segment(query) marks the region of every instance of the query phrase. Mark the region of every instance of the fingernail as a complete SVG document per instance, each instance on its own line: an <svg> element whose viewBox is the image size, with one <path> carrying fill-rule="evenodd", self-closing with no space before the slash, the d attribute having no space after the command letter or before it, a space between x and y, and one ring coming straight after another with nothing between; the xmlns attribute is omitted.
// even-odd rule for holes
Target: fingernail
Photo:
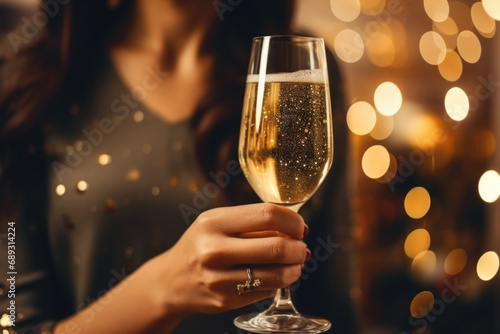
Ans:
<svg viewBox="0 0 500 334"><path fill-rule="evenodd" d="M308 248L306 248L306 261L311 258L312 254L311 250Z"/></svg>
<svg viewBox="0 0 500 334"><path fill-rule="evenodd" d="M309 233L309 229L308 225L304 224L304 228L303 237L306 237Z"/></svg>

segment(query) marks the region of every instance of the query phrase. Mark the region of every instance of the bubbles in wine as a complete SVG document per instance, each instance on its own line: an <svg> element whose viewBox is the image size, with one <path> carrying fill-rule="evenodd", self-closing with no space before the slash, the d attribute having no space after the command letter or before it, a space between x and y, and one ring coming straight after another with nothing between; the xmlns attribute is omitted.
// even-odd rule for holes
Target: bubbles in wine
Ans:
<svg viewBox="0 0 500 334"><path fill-rule="evenodd" d="M330 118L329 91L323 80L323 71L313 70L284 74L272 74L266 76L266 81L263 85L256 82L256 78L249 75L245 100L242 131L240 141L240 158L243 170L253 188L264 201L279 203L303 203L312 195L324 178L331 165L333 154L332 132Z"/></svg>

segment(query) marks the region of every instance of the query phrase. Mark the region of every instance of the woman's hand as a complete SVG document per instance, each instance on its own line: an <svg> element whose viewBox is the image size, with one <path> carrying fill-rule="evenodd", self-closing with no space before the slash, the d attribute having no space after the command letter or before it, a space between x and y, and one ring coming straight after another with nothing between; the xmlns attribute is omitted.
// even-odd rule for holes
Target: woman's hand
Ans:
<svg viewBox="0 0 500 334"><path fill-rule="evenodd" d="M254 204L232 207L218 208L202 213L184 234L174 247L150 261L148 266L155 271L154 278L155 290L166 314L188 315L194 313L215 313L237 308L272 296L277 289L290 285L300 277L302 265L306 259L308 251L302 239L307 228L301 216L289 209L269 204ZM246 266L252 268L253 279L259 278L263 284L250 293L238 295L237 284L244 284L247 279Z"/></svg>

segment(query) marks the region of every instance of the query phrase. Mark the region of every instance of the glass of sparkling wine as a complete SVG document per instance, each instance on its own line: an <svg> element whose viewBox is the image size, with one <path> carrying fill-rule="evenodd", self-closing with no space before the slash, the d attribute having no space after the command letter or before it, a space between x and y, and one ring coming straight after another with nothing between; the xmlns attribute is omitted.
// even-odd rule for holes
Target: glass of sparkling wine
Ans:
<svg viewBox="0 0 500 334"><path fill-rule="evenodd" d="M239 160L246 178L259 197L265 202L281 205L297 212L302 205L313 195L326 176L331 166L333 158L333 130L329 86L324 41L320 38L293 36L265 36L254 38L248 72L239 142ZM332 327L328 320L302 315L295 308L291 300L290 287L278 290L271 306L262 313L238 316L234 321L236 326L247 331L257 333L321 333Z"/></svg>

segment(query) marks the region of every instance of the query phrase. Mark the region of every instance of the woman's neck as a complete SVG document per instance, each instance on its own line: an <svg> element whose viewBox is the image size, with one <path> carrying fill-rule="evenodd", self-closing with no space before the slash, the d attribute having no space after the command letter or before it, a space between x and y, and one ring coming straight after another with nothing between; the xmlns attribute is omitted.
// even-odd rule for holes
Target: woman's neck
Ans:
<svg viewBox="0 0 500 334"><path fill-rule="evenodd" d="M172 123L189 119L210 89L212 71L215 60L214 55L209 52L203 52L206 40L217 20L217 15L211 1L201 0L136 0L132 18L119 42L111 47L110 52L111 60L121 79L127 86L134 87L146 84L151 87L141 102L152 112L167 122ZM150 82L151 69L161 72L161 78L155 83Z"/></svg>

